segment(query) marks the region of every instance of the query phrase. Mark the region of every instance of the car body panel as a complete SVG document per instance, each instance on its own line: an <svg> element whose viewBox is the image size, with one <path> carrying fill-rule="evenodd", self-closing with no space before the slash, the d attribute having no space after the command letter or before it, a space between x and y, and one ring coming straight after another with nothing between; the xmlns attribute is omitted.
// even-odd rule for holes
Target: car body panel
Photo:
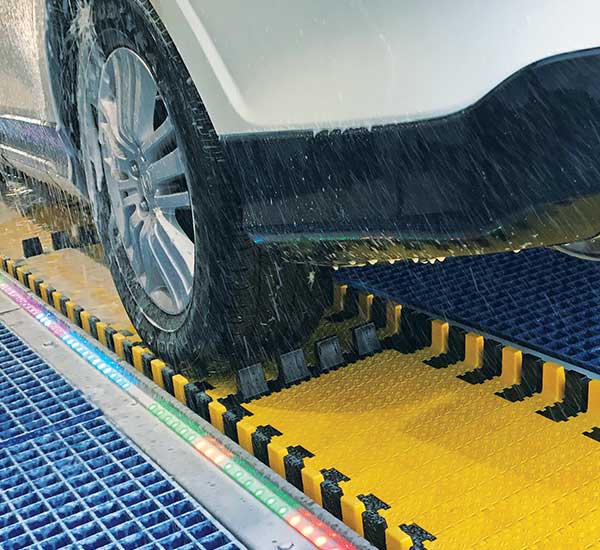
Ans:
<svg viewBox="0 0 600 550"><path fill-rule="evenodd" d="M55 122L49 83L45 44L45 14L44 0L3 0L0 4L0 51L2 61L0 67L0 116L9 115L22 117L34 122L51 123Z"/></svg>
<svg viewBox="0 0 600 550"><path fill-rule="evenodd" d="M152 0L177 46L203 98L217 132L222 135L301 129L311 130L357 128L443 116L470 106L514 73L539 60L560 54L599 46L600 3L595 0L494 0L486 3L478 0L443 0L431 3L414 0L391 2L387 0L340 0L332 3L319 0L221 0L215 3L204 0Z"/></svg>
<svg viewBox="0 0 600 550"><path fill-rule="evenodd" d="M56 119L51 89L45 38L46 25L45 10L45 0L4 0L0 5L0 52L3 58L0 67L0 155L4 163L41 181L56 185L66 191L77 192L73 184L73 173L70 159L56 131Z"/></svg>

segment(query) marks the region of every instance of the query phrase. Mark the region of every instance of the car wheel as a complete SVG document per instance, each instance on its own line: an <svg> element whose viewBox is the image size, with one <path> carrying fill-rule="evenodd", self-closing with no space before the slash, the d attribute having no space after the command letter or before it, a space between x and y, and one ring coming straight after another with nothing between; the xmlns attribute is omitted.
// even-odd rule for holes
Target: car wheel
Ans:
<svg viewBox="0 0 600 550"><path fill-rule="evenodd" d="M127 312L141 337L161 356L182 369L188 365L197 367L205 364L208 358L225 355L239 366L265 358L276 349L283 351L296 346L303 332L318 320L328 298L327 275L315 274L310 266L280 265L276 257L250 243L242 231L242 210L238 187L229 175L220 143L204 105L174 45L147 0L104 0L90 3L90 26L82 39L78 75L78 106L82 156L89 196L112 275Z"/></svg>

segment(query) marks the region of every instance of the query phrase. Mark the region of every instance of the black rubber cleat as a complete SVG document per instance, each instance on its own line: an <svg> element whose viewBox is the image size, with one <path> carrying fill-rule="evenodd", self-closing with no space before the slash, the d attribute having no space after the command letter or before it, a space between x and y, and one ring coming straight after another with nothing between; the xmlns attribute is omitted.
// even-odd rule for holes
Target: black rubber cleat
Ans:
<svg viewBox="0 0 600 550"><path fill-rule="evenodd" d="M400 318L400 332L386 339L385 343L385 347L394 349L404 354L410 354L431 345L431 319L424 313L413 310L406 306L403 306Z"/></svg>
<svg viewBox="0 0 600 550"><path fill-rule="evenodd" d="M374 296L371 308L371 319L372 321L378 329L385 328L387 325L387 301L379 296Z"/></svg>
<svg viewBox="0 0 600 550"><path fill-rule="evenodd" d="M318 360L318 365L320 372L326 372L344 365L345 361L338 336L334 335L320 340L315 343L315 353Z"/></svg>
<svg viewBox="0 0 600 550"><path fill-rule="evenodd" d="M328 316L327 319L332 322L337 323L342 322L357 317L359 312L359 305L358 301L359 291L358 291L350 286L348 286L343 299L343 309Z"/></svg>
<svg viewBox="0 0 600 550"><path fill-rule="evenodd" d="M84 310L81 306L77 305L75 305L73 309L74 322L77 326L81 328L82 327L81 314ZM37 279L34 283L34 285L37 284ZM37 295L37 290L36 293Z"/></svg>
<svg viewBox="0 0 600 550"><path fill-rule="evenodd" d="M495 394L512 402L520 401L542 391L542 387L543 365L544 361L540 358L527 353L523 354L521 380L520 384L514 385Z"/></svg>
<svg viewBox="0 0 600 550"><path fill-rule="evenodd" d="M259 426L251 436L253 453L255 457L266 465L270 466L267 447L273 437L282 435L282 432L269 425L264 426Z"/></svg>
<svg viewBox="0 0 600 550"><path fill-rule="evenodd" d="M500 375L502 370L502 352L503 346L500 342L490 339L485 339L484 343L483 358L483 363L482 367L472 370L458 376L458 378L463 380L471 384L481 384Z"/></svg>
<svg viewBox="0 0 600 550"><path fill-rule="evenodd" d="M233 405L229 404L226 411L222 416L225 436L226 435L236 443L239 443L237 431L237 426L238 422L251 414L241 406L236 404Z"/></svg>
<svg viewBox="0 0 600 550"><path fill-rule="evenodd" d="M284 462L285 474L287 481L304 493L304 489L301 472L304 467L304 459L314 457L315 455L301 446L292 446L288 447L288 453L284 458Z"/></svg>
<svg viewBox="0 0 600 550"><path fill-rule="evenodd" d="M99 243L99 238L95 226L91 225L83 225L77 227L76 234L77 236L76 241L78 247L84 247L94 245Z"/></svg>
<svg viewBox="0 0 600 550"><path fill-rule="evenodd" d="M161 371L164 389L174 396L174 391L172 379L175 374L175 372L170 366L166 366L161 369Z"/></svg>
<svg viewBox="0 0 600 550"><path fill-rule="evenodd" d="M354 328L352 331L352 335L355 353L360 357L369 356L381 351L381 344L377 335L376 326L373 322L364 324Z"/></svg>
<svg viewBox="0 0 600 550"><path fill-rule="evenodd" d="M208 406L212 399L211 397L206 394L205 390L209 389L208 384L202 382L188 383L184 387L186 402L189 408L206 420L210 422L210 416Z"/></svg>
<svg viewBox="0 0 600 550"><path fill-rule="evenodd" d="M279 361L279 367L278 380L284 387L294 383L305 380L310 379L310 373L307 366L305 356L302 349L298 349L281 355Z"/></svg>
<svg viewBox="0 0 600 550"><path fill-rule="evenodd" d="M90 333L93 338L98 339L97 324L100 320L99 318L95 316L90 316L89 321Z"/></svg>
<svg viewBox="0 0 600 550"><path fill-rule="evenodd" d="M344 311L348 317L354 317L358 316L359 312L359 299L360 291L354 288L349 285L346 291L344 299Z"/></svg>
<svg viewBox="0 0 600 550"><path fill-rule="evenodd" d="M125 361L132 366L133 364L132 347L139 345L139 342L133 342L125 338L122 343L123 352ZM90 328L91 326L91 318L90 320Z"/></svg>
<svg viewBox="0 0 600 550"><path fill-rule="evenodd" d="M236 371L236 381L239 392L243 401L247 401L269 393L269 389L267 384L263 366L259 363L254 364Z"/></svg>
<svg viewBox="0 0 600 550"><path fill-rule="evenodd" d="M70 236L66 231L59 231L51 233L51 239L53 250L57 251L62 249L71 248L72 244Z"/></svg>
<svg viewBox="0 0 600 550"><path fill-rule="evenodd" d="M373 494L367 495L359 495L358 498L365 506L365 510L362 514L362 519L364 535L365 539L378 548L386 548L385 532L388 527L387 521L379 514L379 510L386 510L391 507Z"/></svg>
<svg viewBox="0 0 600 550"><path fill-rule="evenodd" d="M37 279L34 279L34 291L36 295L40 298L41 298L41 292L40 285L44 282L43 279L39 278L35 278Z"/></svg>
<svg viewBox="0 0 600 550"><path fill-rule="evenodd" d="M105 339L107 347L113 352L115 351L114 342L114 336L118 331L112 327L108 326L105 329Z"/></svg>
<svg viewBox="0 0 600 550"><path fill-rule="evenodd" d="M401 331L403 321L407 324L411 333L412 337L419 349L431 346L431 318L425 313L404 308L402 312L406 311L406 317L403 318L401 312Z"/></svg>
<svg viewBox="0 0 600 550"><path fill-rule="evenodd" d="M60 311L63 316L67 317L66 303L71 300L68 297L64 295L60 297L59 302L59 306Z"/></svg>
<svg viewBox="0 0 600 550"><path fill-rule="evenodd" d="M24 283L23 283L28 289L29 287L29 277L33 276L31 275L33 274L29 271L25 271L27 272L23 272L22 275Z"/></svg>
<svg viewBox="0 0 600 550"><path fill-rule="evenodd" d="M585 432L582 434L598 442L600 442L600 429L599 427L595 427L590 430L591 431Z"/></svg>
<svg viewBox="0 0 600 550"><path fill-rule="evenodd" d="M446 368L451 365L464 360L465 358L465 341L466 331L459 327L450 324L448 338L448 351L444 353L425 361L425 363L435 368Z"/></svg>
<svg viewBox="0 0 600 550"><path fill-rule="evenodd" d="M339 519L342 520L341 499L343 495L343 491L339 485L340 482L350 481L351 479L335 469L323 469L321 472L325 480L320 485L323 505L325 509Z"/></svg>
<svg viewBox="0 0 600 550"><path fill-rule="evenodd" d="M577 371L567 370L565 373L565 395L563 401L556 403L536 412L543 416L557 422L561 421L565 421L575 416L581 412L587 412L588 392L588 387L590 380L586 375Z"/></svg>
<svg viewBox="0 0 600 550"><path fill-rule="evenodd" d="M41 255L43 254L43 247L39 237L34 237L27 239L23 240L22 243L23 254L25 258L28 258Z"/></svg>
<svg viewBox="0 0 600 550"><path fill-rule="evenodd" d="M402 524L399 526L402 531L407 534L411 537L413 543L412 550L426 550L424 543L427 541L435 541L436 537L418 525L414 523L409 525L406 524Z"/></svg>
<svg viewBox="0 0 600 550"><path fill-rule="evenodd" d="M56 290L55 288L51 286L47 286L46 289L47 303L53 307L54 307L53 293L57 291Z"/></svg>
<svg viewBox="0 0 600 550"><path fill-rule="evenodd" d="M151 362L157 358L152 352L147 352L142 354L141 358L142 362L142 369L145 376L151 380L153 380Z"/></svg>

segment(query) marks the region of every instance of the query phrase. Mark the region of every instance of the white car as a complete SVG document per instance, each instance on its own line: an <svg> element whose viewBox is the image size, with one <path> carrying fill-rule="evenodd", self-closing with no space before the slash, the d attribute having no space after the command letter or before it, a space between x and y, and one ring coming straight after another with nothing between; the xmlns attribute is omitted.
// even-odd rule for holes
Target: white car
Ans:
<svg viewBox="0 0 600 550"><path fill-rule="evenodd" d="M162 355L175 363L197 363L213 353L231 354L243 365L261 358L274 341L279 349L294 348L297 336L318 318L328 290L316 266L336 267L408 258L421 259L567 243L593 237L599 232L600 150L600 6L597 0L440 0L436 2L375 0L4 0L0 1L0 161L11 169L80 194L91 204L117 287L137 331Z"/></svg>

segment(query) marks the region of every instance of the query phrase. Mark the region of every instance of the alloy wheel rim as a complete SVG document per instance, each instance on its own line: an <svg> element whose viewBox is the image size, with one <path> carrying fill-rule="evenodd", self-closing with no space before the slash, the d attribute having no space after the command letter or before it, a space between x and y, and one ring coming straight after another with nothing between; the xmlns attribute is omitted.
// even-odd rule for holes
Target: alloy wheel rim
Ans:
<svg viewBox="0 0 600 550"><path fill-rule="evenodd" d="M100 152L112 213L110 223L115 226L137 281L154 304L166 313L173 315L183 313L190 301L194 279L195 253L194 232L188 181L181 151L177 144L174 126L155 79L145 62L129 48L118 48L106 59L101 72L96 110L98 137Z"/></svg>

